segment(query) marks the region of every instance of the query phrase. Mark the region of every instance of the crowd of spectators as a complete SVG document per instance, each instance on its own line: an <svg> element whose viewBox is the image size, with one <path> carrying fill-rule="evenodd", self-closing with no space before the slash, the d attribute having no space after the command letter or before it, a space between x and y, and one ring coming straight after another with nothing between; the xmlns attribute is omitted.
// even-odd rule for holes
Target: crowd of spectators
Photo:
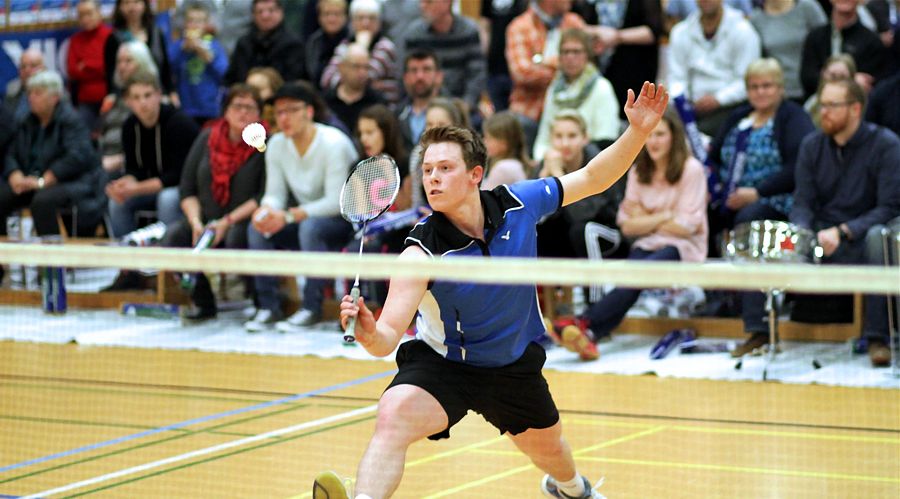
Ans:
<svg viewBox="0 0 900 499"><path fill-rule="evenodd" d="M0 110L0 220L27 206L40 236L58 234L62 213L78 212L62 224L75 235L94 235L99 224L114 238L135 230L148 209L168 227L163 246L191 246L207 228L215 231L213 247L339 251L353 239L353 228L339 217L338 192L349 168L361 158L387 152L401 165L403 184L397 206L425 210L418 139L427 128L450 125L469 127L484 134L489 157L484 188L577 170L620 135L626 94L646 80L665 82L680 105L671 108L628 174L604 193L569 206L538 226L540 256L589 257L593 243L584 235L599 226L610 235L598 250L606 257L694 261L720 256L721 236L738 224L761 219L789 222L815 232L825 251L824 263L882 263L869 251L876 229L900 215L900 0L482 0L479 11L463 14L454 0L254 0L247 2L180 1L172 23L158 24L149 0L117 0L110 20L101 18L98 0L78 1L78 32L71 38L65 76L48 69L40 50L26 49L18 60L18 77L7 85ZM246 277L256 308L246 329L293 331L319 322L327 281L307 278L300 311L287 317L276 278ZM614 330L641 290L614 289L579 318L582 359L596 358L596 342ZM746 292L740 301L748 342L737 350L740 355L766 344L761 295ZM874 364L885 364L886 307L867 296L865 332ZM194 280L195 320L216 317L215 299L208 281L200 274ZM268 129L268 149L262 154L238 140L241 128L258 120ZM402 239L390 233L374 239L381 248L396 252ZM138 285L125 274L111 289Z"/></svg>

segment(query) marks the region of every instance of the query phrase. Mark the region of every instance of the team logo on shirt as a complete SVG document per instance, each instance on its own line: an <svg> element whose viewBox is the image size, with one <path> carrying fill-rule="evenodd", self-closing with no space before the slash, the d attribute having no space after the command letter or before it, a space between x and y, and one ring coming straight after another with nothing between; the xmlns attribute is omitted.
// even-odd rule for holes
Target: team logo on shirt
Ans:
<svg viewBox="0 0 900 499"><path fill-rule="evenodd" d="M502 237L501 235L501 239L505 240L509 240L511 231L509 230L507 230L505 234Z"/></svg>

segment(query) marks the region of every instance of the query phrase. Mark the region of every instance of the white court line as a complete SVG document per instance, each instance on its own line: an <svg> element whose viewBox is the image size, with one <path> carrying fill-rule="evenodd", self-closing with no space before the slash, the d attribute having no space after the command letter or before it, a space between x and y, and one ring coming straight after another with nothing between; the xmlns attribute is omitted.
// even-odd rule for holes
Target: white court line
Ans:
<svg viewBox="0 0 900 499"><path fill-rule="evenodd" d="M99 476L26 496L19 499L34 499L53 495L107 481L116 478L140 472L184 460L216 452L238 446L319 426L376 411L377 403L362 408L276 430L261 434L201 449L140 465Z"/></svg>

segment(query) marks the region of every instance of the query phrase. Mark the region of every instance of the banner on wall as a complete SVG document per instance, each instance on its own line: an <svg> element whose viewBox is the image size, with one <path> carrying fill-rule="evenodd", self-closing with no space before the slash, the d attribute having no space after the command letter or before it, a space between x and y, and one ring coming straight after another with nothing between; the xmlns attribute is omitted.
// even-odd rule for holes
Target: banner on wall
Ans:
<svg viewBox="0 0 900 499"><path fill-rule="evenodd" d="M4 92L8 82L18 77L17 65L22 53L31 46L40 50L44 55L44 60L48 69L58 71L66 78L66 60L70 36L77 30L73 28L69 28L38 31L0 33L0 75L0 93Z"/></svg>

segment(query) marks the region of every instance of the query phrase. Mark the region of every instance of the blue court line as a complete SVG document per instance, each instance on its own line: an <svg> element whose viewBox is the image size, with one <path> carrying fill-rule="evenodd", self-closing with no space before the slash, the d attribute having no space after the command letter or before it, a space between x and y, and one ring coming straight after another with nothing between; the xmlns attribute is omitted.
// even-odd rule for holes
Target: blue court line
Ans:
<svg viewBox="0 0 900 499"><path fill-rule="evenodd" d="M193 419L97 443L5 466L0 468L1 473L32 465L105 447L156 434L226 417L290 402L361 384L398 373L396 369L380 373L349 381L276 400ZM0 496L1 499L16 496Z"/></svg>

